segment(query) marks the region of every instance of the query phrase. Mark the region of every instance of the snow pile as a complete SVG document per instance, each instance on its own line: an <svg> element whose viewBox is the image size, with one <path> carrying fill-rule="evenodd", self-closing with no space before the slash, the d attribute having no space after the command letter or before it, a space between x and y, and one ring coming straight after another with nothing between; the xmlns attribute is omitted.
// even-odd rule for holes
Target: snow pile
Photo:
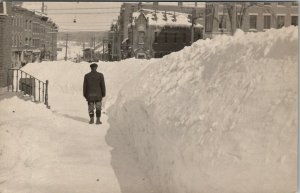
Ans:
<svg viewBox="0 0 300 193"><path fill-rule="evenodd" d="M68 61L61 61L57 62L55 61L53 62L31 63L22 68L22 70L42 80L49 80L49 103L50 105L57 101L62 94L67 95L72 95L75 97L80 97L82 101L82 94L83 78L86 73L90 72L90 63L84 62L79 63L75 63ZM129 80L136 75L142 70L155 60L148 61L142 60L133 59L129 59L121 62L98 62L98 71L103 73L105 78L107 90L107 96L105 100L109 101L109 103L113 103L116 98L119 91L122 87L125 82Z"/></svg>
<svg viewBox="0 0 300 193"><path fill-rule="evenodd" d="M296 192L297 98L297 85L298 31L295 26L278 30L270 30L266 32L245 34L239 30L234 36L218 36L212 40L201 40L179 52L171 54L147 67L138 77L126 84L119 94L117 101L109 110L110 133L120 133L122 139L136 155L137 167L141 168L150 181L152 188L155 192L172 193L192 192L225 193L251 193L292 192ZM113 162L118 158L117 151L123 148L111 143L114 147Z"/></svg>

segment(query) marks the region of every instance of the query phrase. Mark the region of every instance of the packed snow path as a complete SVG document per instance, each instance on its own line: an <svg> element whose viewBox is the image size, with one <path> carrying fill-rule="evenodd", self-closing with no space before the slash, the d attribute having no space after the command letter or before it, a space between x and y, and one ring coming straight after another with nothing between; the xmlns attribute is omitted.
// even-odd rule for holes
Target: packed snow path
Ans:
<svg viewBox="0 0 300 193"><path fill-rule="evenodd" d="M14 142L7 140L17 146L22 147L20 152L14 152L15 155L11 155L11 163L6 163L9 170L2 174L1 178L2 184L1 189L4 193L15 192L48 193L55 192L59 193L68 192L78 193L99 192L103 193L120 192L120 188L110 163L111 159L110 152L111 148L105 143L105 137L108 127L105 114L103 117L103 125L91 125L87 124L88 120L86 114L86 104L80 102L75 98L71 96L65 96L61 101L61 108L57 111L51 111L47 109L42 105L34 107L34 104L29 102L24 106L24 102L17 98L10 99L9 104L5 100L0 102L5 103L5 111L1 111L1 118L4 113L12 116L0 121L6 129L5 139L9 139L12 135L19 134L19 136L13 136L18 140ZM68 105L72 109L62 109Z"/></svg>

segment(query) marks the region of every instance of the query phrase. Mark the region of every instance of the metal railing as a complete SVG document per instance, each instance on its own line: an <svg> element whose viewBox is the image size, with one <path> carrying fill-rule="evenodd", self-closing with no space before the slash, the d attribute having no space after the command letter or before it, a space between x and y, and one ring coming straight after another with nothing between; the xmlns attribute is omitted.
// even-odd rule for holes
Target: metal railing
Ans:
<svg viewBox="0 0 300 193"><path fill-rule="evenodd" d="M7 91L10 92L23 92L24 95L27 95L31 97L34 102L43 102L46 106L47 108L51 108L50 107L48 103L48 89L49 81L47 80L44 82L25 72L23 70L17 69L11 68L13 69L8 69L7 76Z"/></svg>

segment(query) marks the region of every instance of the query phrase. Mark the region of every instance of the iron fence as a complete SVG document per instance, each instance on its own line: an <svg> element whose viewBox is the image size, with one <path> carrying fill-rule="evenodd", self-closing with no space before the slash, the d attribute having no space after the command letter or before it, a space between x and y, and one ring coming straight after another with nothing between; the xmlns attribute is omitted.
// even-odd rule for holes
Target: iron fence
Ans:
<svg viewBox="0 0 300 193"><path fill-rule="evenodd" d="M50 107L48 103L48 89L49 81L47 80L44 82L25 72L23 70L17 69L11 68L13 69L8 69L7 76L7 88L8 92L23 92L23 94L31 97L34 102L42 102L48 107L46 108L50 108Z"/></svg>

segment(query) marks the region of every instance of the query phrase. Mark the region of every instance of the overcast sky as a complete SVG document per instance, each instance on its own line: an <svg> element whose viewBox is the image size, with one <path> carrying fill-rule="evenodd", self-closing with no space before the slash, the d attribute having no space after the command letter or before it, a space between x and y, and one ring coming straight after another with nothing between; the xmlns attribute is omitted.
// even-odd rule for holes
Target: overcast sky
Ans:
<svg viewBox="0 0 300 193"><path fill-rule="evenodd" d="M67 2L45 2L46 11L48 16L59 26L59 31L106 31L110 29L110 25L113 21L117 19L120 12L120 7L122 4L122 2ZM24 2L22 6L28 9L37 11L41 11L42 2ZM166 4L175 5L179 3L175 2L159 2L159 4ZM184 6L192 6L195 4L192 2L184 2ZM77 21L74 24L74 18Z"/></svg>
<svg viewBox="0 0 300 193"><path fill-rule="evenodd" d="M112 21L117 18L120 12L120 7L122 3L120 2L78 2L45 2L46 11L48 16L59 26L59 31L104 31L108 30ZM22 6L28 9L32 10L41 11L42 3L40 2L24 2ZM72 22L76 18L76 23Z"/></svg>

